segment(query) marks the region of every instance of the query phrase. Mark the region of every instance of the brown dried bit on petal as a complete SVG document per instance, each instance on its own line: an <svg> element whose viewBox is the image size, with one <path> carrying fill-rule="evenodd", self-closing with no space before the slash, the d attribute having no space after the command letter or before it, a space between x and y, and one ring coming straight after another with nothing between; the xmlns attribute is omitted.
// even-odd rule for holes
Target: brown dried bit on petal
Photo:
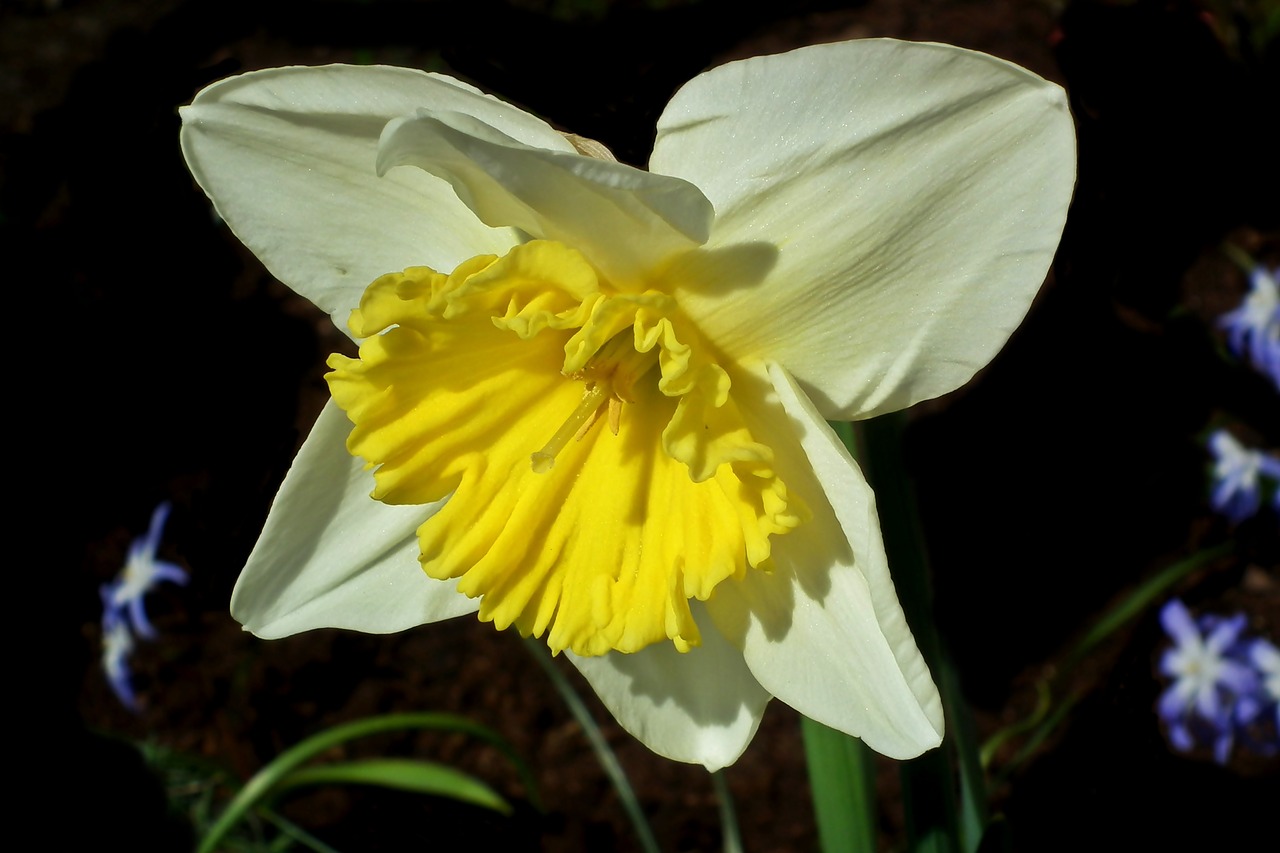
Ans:
<svg viewBox="0 0 1280 853"><path fill-rule="evenodd" d="M561 132L579 154L586 156L611 162L617 162L616 158L608 148L601 143L593 139L575 134Z"/></svg>

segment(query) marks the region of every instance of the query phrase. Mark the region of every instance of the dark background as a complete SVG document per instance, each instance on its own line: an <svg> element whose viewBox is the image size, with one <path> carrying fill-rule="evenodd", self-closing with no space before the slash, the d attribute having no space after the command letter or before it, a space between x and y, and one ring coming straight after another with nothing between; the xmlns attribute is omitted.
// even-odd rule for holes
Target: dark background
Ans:
<svg viewBox="0 0 1280 853"><path fill-rule="evenodd" d="M1260 375L1226 357L1212 319L1238 305L1247 281L1218 249L1225 239L1274 265L1280 260L1276 142L1277 47L1260 45L1261 4L867 0L863 2L505 2L6 0L0 11L0 211L17 399L9 404L18 547L12 608L23 617L14 643L20 707L42 745L29 795L53 841L78 837L139 850L184 850L190 833L128 742L152 742L244 779L288 746L334 723L392 710L455 711L497 729L533 764L549 814L535 813L505 759L458 736L387 737L366 746L372 754L410 754L454 764L482 777L518 804L511 820L415 796L331 789L293 798L284 812L342 851L448 849L497 843L550 851L639 849L582 734L518 641L467 618L384 638L326 631L267 643L244 634L225 611L231 588L295 449L324 400L323 356L344 343L323 316L270 277L215 219L180 158L176 108L215 78L281 63L380 62L452 72L644 165L660 110L677 86L711 64L814 42L873 36L945 41L1011 59L1067 87L1078 124L1080 181L1055 268L1026 322L991 366L964 390L913 410L906 443L935 573L937 621L984 735L1020 718L1034 705L1034 688L1099 612L1156 571L1198 550L1231 540L1236 550L1188 578L1176 591L1198 612L1248 612L1252 631L1276 637L1280 616L1274 514L1231 528L1207 508L1204 430L1227 419L1258 447L1280 447L1280 396ZM1274 766L1240 757L1225 766L1167 749L1154 714L1161 633L1153 609L1094 654L1070 684L1083 698L1062 731L995 793L1018 850L1143 847L1253 849L1274 829ZM163 640L141 646L134 660L141 711L121 708L99 674L99 584L112 577L158 501L175 504L160 555L190 568L189 586L161 588L150 600ZM796 715L774 702L754 743L726 776L737 798L747 853L817 849ZM658 759L618 730L593 703L667 850L715 850L720 843L715 799L704 771ZM884 847L901 844L902 820L893 762L881 763Z"/></svg>

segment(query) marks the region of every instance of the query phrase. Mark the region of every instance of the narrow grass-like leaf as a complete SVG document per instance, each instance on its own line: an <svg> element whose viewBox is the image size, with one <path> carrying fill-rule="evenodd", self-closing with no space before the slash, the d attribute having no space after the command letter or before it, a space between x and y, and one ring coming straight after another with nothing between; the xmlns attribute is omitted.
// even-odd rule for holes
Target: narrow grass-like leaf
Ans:
<svg viewBox="0 0 1280 853"><path fill-rule="evenodd" d="M1035 728L1048 714L1051 708L1052 697L1047 681L1041 680L1035 685L1037 693L1037 703L1031 714L1026 718L1003 728L990 736L982 746L980 755L983 767L989 768L997 752L1006 742Z"/></svg>
<svg viewBox="0 0 1280 853"><path fill-rule="evenodd" d="M1195 570L1231 552L1235 547L1231 541L1215 547L1201 551L1166 568L1142 584L1101 617L1072 650L1063 666L1064 671L1071 669L1101 642L1122 626L1147 609L1153 601L1167 593L1178 581Z"/></svg>
<svg viewBox="0 0 1280 853"><path fill-rule="evenodd" d="M202 840L197 853L212 853L225 834L251 811L272 796L282 781L303 764L330 749L350 740L388 731L408 729L438 730L464 733L489 743L504 753L514 764L534 805L540 808L532 773L511 746L492 730L457 715L433 713L407 713L376 716L333 727L306 739L282 753L257 773L238 793Z"/></svg>
<svg viewBox="0 0 1280 853"><path fill-rule="evenodd" d="M471 775L439 763L399 758L381 758L303 767L287 775L276 787L275 795L300 787L327 784L363 784L444 797L508 814L513 811L510 805L492 789Z"/></svg>
<svg viewBox="0 0 1280 853"><path fill-rule="evenodd" d="M1027 739L1009 762L1000 769L999 779L1007 778L1017 766L1029 758L1067 716L1067 712L1078 703L1080 696L1067 696L1054 708L1055 690L1081 661L1100 644L1125 625L1147 610L1155 601L1167 595L1174 585L1192 572L1232 552L1235 543L1227 542L1213 548L1203 550L1171 565L1141 584L1102 615L1069 652L1052 680L1046 679L1037 684L1038 697L1037 706L1028 717L994 733L983 746L981 752L984 766L990 766L998 749L1013 738L1030 732Z"/></svg>
<svg viewBox="0 0 1280 853"><path fill-rule="evenodd" d="M269 849L271 853L282 853L293 850L293 844L299 844L315 853L340 853L336 849L326 844L287 819L265 806L256 811L264 820L274 826L279 832Z"/></svg>
<svg viewBox="0 0 1280 853"><path fill-rule="evenodd" d="M1070 696L1060 704L1044 722L1034 730L1026 742L1003 771L1006 776L1008 771L1020 764L1036 751L1057 725L1062 722L1079 701L1079 696Z"/></svg>
<svg viewBox="0 0 1280 853"><path fill-rule="evenodd" d="M946 722L950 736L943 748L951 750L957 767L959 784L958 823L961 850L971 853L978 850L987 832L990 819L986 773L980 752L975 725L959 686L959 678L948 654L942 651L937 672L947 716Z"/></svg>

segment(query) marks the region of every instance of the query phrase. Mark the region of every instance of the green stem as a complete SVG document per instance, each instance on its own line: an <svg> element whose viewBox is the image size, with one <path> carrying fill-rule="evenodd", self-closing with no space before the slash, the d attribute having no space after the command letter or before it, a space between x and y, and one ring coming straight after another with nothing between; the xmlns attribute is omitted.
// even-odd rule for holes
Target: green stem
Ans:
<svg viewBox="0 0 1280 853"><path fill-rule="evenodd" d="M856 424L855 435L866 448L862 465L875 492L887 555L900 601L919 648L933 674L942 699L948 735L942 747L901 765L910 850L976 850L989 820L986 785L968 707L961 692L959 678L946 653L934 620L930 570L911 480L904 462L903 432L908 418L903 411Z"/></svg>
<svg viewBox="0 0 1280 853"><path fill-rule="evenodd" d="M810 719L802 718L802 731L821 850L825 853L876 853L877 810L874 755L862 742Z"/></svg>
<svg viewBox="0 0 1280 853"><path fill-rule="evenodd" d="M721 821L724 853L743 853L743 846L733 798L723 770L719 770L711 773L713 787L717 796Z"/></svg>
<svg viewBox="0 0 1280 853"><path fill-rule="evenodd" d="M531 638L524 638L526 648L542 668L583 730L601 766L612 783L626 812L632 823L642 848L648 853L660 853L660 849L645 816L642 808L617 757L608 744L590 712L570 683L559 670L544 644Z"/></svg>
<svg viewBox="0 0 1280 853"><path fill-rule="evenodd" d="M264 808L259 811L263 818L274 825L284 835L316 853L340 853L337 849L326 844L297 825L269 809Z"/></svg>

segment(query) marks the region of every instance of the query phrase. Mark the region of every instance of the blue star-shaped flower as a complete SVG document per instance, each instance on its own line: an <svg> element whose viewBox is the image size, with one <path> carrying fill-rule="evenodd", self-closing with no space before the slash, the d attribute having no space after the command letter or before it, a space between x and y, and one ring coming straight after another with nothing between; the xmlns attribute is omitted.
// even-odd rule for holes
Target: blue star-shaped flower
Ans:
<svg viewBox="0 0 1280 853"><path fill-rule="evenodd" d="M164 501L153 512L148 532L131 543L125 565L113 580L101 585L100 594L103 602L101 665L111 689L126 707L137 710L138 704L132 684L129 662L138 637L153 639L158 636L145 611L145 595L164 580L182 585L188 581L186 572L175 564L155 559L171 505Z"/></svg>
<svg viewBox="0 0 1280 853"><path fill-rule="evenodd" d="M1280 733L1280 648L1265 638L1258 638L1248 646L1248 658L1256 670L1260 677L1258 690L1242 703L1240 715L1243 722L1247 723L1264 716L1273 716L1277 732Z"/></svg>
<svg viewBox="0 0 1280 853"><path fill-rule="evenodd" d="M1280 388L1280 286L1276 283L1280 269L1270 270L1259 264L1250 274L1250 289L1240 306L1218 318L1218 325L1226 331L1228 347L1237 356L1248 361Z"/></svg>
<svg viewBox="0 0 1280 853"><path fill-rule="evenodd" d="M1265 476L1280 482L1280 459L1258 450L1247 448L1225 429L1218 429L1209 436L1208 446L1214 458L1213 485L1210 497L1213 508L1233 522L1237 523L1254 515L1261 505L1261 478ZM1276 491L1276 499L1280 501L1280 490Z"/></svg>
<svg viewBox="0 0 1280 853"><path fill-rule="evenodd" d="M1160 659L1160 671L1174 680L1158 699L1158 714L1168 727L1169 737L1175 748L1185 752L1206 741L1212 744L1215 759L1221 763L1226 761L1234 742L1237 704L1241 696L1252 696L1259 688L1259 678L1253 668L1239 659L1241 636L1247 622L1242 614L1227 618L1207 617L1197 622L1179 599L1172 599L1161 610L1160 622L1175 644Z"/></svg>
<svg viewBox="0 0 1280 853"><path fill-rule="evenodd" d="M128 660L132 653L135 645L134 636L127 623L120 617L118 612L109 607L105 607L103 612L101 662L104 673L112 690L121 702L130 709L137 709L137 700L133 689Z"/></svg>
<svg viewBox="0 0 1280 853"><path fill-rule="evenodd" d="M157 506L153 513L147 534L134 540L129 549L125 566L114 580L103 586L104 610L113 610L122 620L126 611L132 628L137 635L150 639L157 635L146 614L144 600L147 593L160 582L168 581L182 585L188 581L186 572L175 564L155 559L159 543L171 506L165 502Z"/></svg>

